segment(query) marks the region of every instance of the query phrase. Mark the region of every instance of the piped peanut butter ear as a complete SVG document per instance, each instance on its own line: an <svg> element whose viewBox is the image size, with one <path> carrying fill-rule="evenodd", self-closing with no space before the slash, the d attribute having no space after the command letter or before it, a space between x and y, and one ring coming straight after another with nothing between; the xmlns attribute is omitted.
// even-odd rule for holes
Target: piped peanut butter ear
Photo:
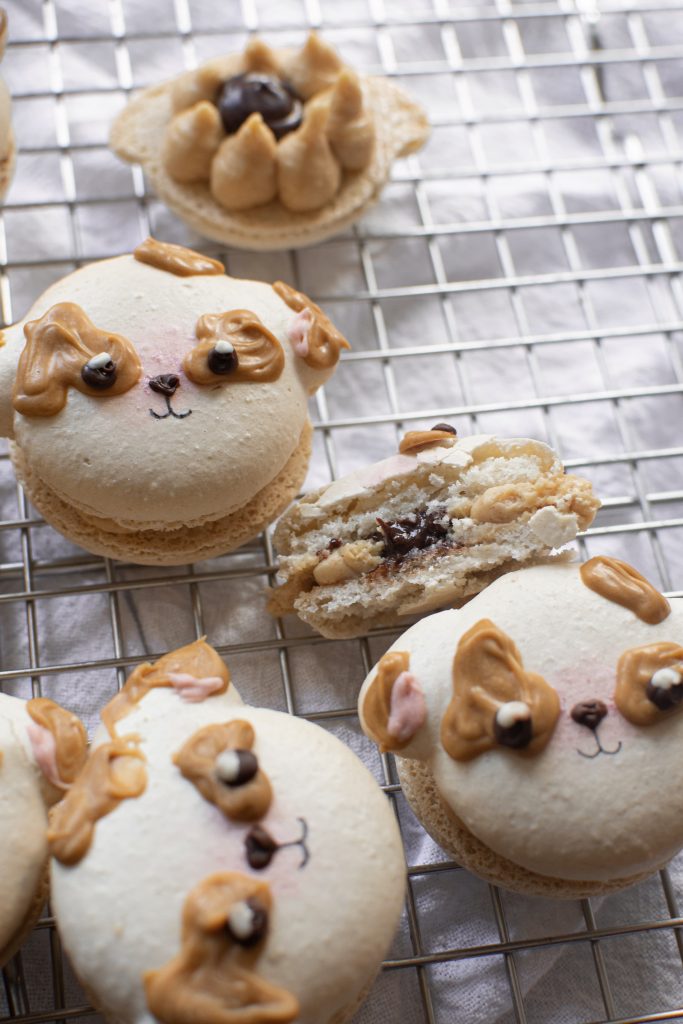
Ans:
<svg viewBox="0 0 683 1024"><path fill-rule="evenodd" d="M335 366L338 361L341 349L350 349L350 344L318 305L307 296L281 281L276 281L272 286L277 295L297 314L288 325L287 331L296 353L310 367L317 370L327 370Z"/></svg>
<svg viewBox="0 0 683 1024"><path fill-rule="evenodd" d="M192 106L176 114L169 123L165 131L161 156L163 165L174 180L185 183L197 182L209 179L213 160L225 134L219 112L216 106L208 100L201 100Z"/></svg>
<svg viewBox="0 0 683 1024"><path fill-rule="evenodd" d="M147 972L143 978L147 1005L151 1014L162 1024L197 1024L204 1021L213 1024L287 1024L299 1015L299 1002L293 994L259 977L255 970L267 936L273 899L268 884L238 872L220 872L207 877L190 891L183 906L181 948L177 955L160 969Z"/></svg>
<svg viewBox="0 0 683 1024"><path fill-rule="evenodd" d="M512 639L488 619L482 619L460 638L453 661L453 696L442 718L441 727L441 742L448 755L457 761L467 761L497 746L505 746L528 755L538 754L546 747L559 717L560 705L557 693L541 676L525 669L521 656Z"/></svg>
<svg viewBox="0 0 683 1024"><path fill-rule="evenodd" d="M78 717L48 698L35 698L27 702L26 709L30 717L29 736L36 761L48 782L57 789L67 789L75 780L84 764L87 754L88 740L85 728Z"/></svg>
<svg viewBox="0 0 683 1024"><path fill-rule="evenodd" d="M318 209L333 198L339 189L342 173L341 168L332 151L326 132L328 112L324 106L316 105L307 110L303 123L296 131L291 132L280 141L278 148L278 196L281 202L289 211L302 212Z"/></svg>
<svg viewBox="0 0 683 1024"><path fill-rule="evenodd" d="M236 211L267 203L275 199L277 194L277 144L274 134L267 126L260 113L254 113L246 120L235 134L224 138L213 158L210 169L210 187L212 195L226 209Z"/></svg>
<svg viewBox="0 0 683 1024"><path fill-rule="evenodd" d="M380 747L381 752L403 750L416 735L426 720L426 710L424 696L418 680L409 670L410 656L408 652L388 651L379 661L376 674L365 695L362 706L362 718L365 729Z"/></svg>
<svg viewBox="0 0 683 1024"><path fill-rule="evenodd" d="M288 79L301 97L305 100L333 84L343 67L343 63L337 52L313 30L309 35L303 48L284 62L283 69Z"/></svg>

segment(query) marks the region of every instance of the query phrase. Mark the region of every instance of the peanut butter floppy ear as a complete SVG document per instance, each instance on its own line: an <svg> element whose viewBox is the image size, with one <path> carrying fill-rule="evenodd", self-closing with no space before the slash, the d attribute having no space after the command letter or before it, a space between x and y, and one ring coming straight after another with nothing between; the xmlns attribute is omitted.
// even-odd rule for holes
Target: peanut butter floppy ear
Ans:
<svg viewBox="0 0 683 1024"><path fill-rule="evenodd" d="M488 619L482 619L460 638L453 661L453 696L443 716L441 724L441 741L445 750L454 760L467 761L497 746L507 746L527 755L539 754L549 741L559 716L560 706L558 694L541 676L525 669L521 656L512 639Z"/></svg>
<svg viewBox="0 0 683 1024"><path fill-rule="evenodd" d="M683 646L673 642L658 642L630 649L621 654L617 667L617 682L615 692L615 702L619 711L628 721L637 726L648 726L661 721L683 703Z"/></svg>

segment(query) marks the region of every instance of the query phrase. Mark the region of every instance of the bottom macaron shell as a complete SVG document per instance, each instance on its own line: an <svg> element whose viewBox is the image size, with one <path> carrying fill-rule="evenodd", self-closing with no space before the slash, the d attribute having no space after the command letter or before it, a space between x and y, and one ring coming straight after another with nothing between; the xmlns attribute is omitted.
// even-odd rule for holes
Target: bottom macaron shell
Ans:
<svg viewBox="0 0 683 1024"><path fill-rule="evenodd" d="M398 776L404 795L415 815L432 838L461 865L485 881L524 895L532 895L560 899L577 899L612 893L644 880L668 862L663 862L652 869L632 876L603 881L557 879L535 873L497 854L471 833L452 811L442 798L431 770L427 764L417 761L396 757Z"/></svg>
<svg viewBox="0 0 683 1024"><path fill-rule="evenodd" d="M43 908L49 896L49 864L46 859L40 884L25 918L18 930L4 949L0 950L0 968L4 966L19 950L30 934L40 917Z"/></svg>
<svg viewBox="0 0 683 1024"><path fill-rule="evenodd" d="M305 478L311 453L312 425L307 420L297 447L279 474L244 506L222 518L195 526L189 524L178 529L125 532L109 532L68 504L51 490L28 466L22 451L16 443L10 445L10 453L16 475L32 504L45 519L69 540L95 554L144 565L179 565L228 553L255 536L281 514L300 489Z"/></svg>

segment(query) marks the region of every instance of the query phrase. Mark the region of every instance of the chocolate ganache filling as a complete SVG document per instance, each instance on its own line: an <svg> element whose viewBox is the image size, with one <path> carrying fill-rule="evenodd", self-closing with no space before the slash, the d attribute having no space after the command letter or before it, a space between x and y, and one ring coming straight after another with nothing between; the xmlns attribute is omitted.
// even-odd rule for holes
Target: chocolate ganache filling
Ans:
<svg viewBox="0 0 683 1024"><path fill-rule="evenodd" d="M298 128L302 121L303 107L302 101L290 83L273 75L257 72L250 72L237 75L229 79L221 86L215 101L227 134L234 134L253 113L259 113L278 140L288 133Z"/></svg>
<svg viewBox="0 0 683 1024"><path fill-rule="evenodd" d="M390 559L400 560L415 550L422 550L434 546L447 537L450 523L443 524L447 513L443 506L428 511L422 509L407 517L387 522L378 517L377 522L381 530L372 536L384 541L383 557Z"/></svg>

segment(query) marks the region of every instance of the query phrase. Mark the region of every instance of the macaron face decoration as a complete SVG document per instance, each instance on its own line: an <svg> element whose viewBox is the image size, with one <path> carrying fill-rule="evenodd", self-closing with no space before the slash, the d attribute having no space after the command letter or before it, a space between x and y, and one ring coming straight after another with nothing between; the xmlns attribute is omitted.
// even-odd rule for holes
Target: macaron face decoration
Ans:
<svg viewBox="0 0 683 1024"><path fill-rule="evenodd" d="M219 656L201 640L134 671L120 694L105 708L91 754L70 794L51 816L52 897L60 933L77 972L106 1018L125 1024L154 1020L164 1024L192 1024L207 1019L253 1024L296 1021L302 1024L332 1024L350 1017L375 974L392 937L402 905L405 867L398 828L388 802L370 775L346 746L322 729L290 715L243 705ZM88 843L75 843L86 822L89 830Z"/></svg>
<svg viewBox="0 0 683 1024"><path fill-rule="evenodd" d="M12 457L34 505L62 532L91 551L154 564L172 564L232 549L273 519L299 488L307 467L311 432L307 411L308 398L334 371L341 349L349 345L315 304L291 288L229 278L219 263L190 250L149 239L130 255L90 265L53 286L39 299L24 321L6 329L0 355L0 431L14 440ZM298 310L284 297L291 292L297 298Z"/></svg>
<svg viewBox="0 0 683 1024"><path fill-rule="evenodd" d="M382 748L397 752L403 790L429 832L476 874L518 890L567 897L621 887L659 868L683 846L683 766L679 755L683 734L683 608L680 601L668 602L638 571L615 559L595 558L583 565L548 565L522 570L499 579L462 609L429 616L407 631L368 676L358 702L364 729Z"/></svg>

